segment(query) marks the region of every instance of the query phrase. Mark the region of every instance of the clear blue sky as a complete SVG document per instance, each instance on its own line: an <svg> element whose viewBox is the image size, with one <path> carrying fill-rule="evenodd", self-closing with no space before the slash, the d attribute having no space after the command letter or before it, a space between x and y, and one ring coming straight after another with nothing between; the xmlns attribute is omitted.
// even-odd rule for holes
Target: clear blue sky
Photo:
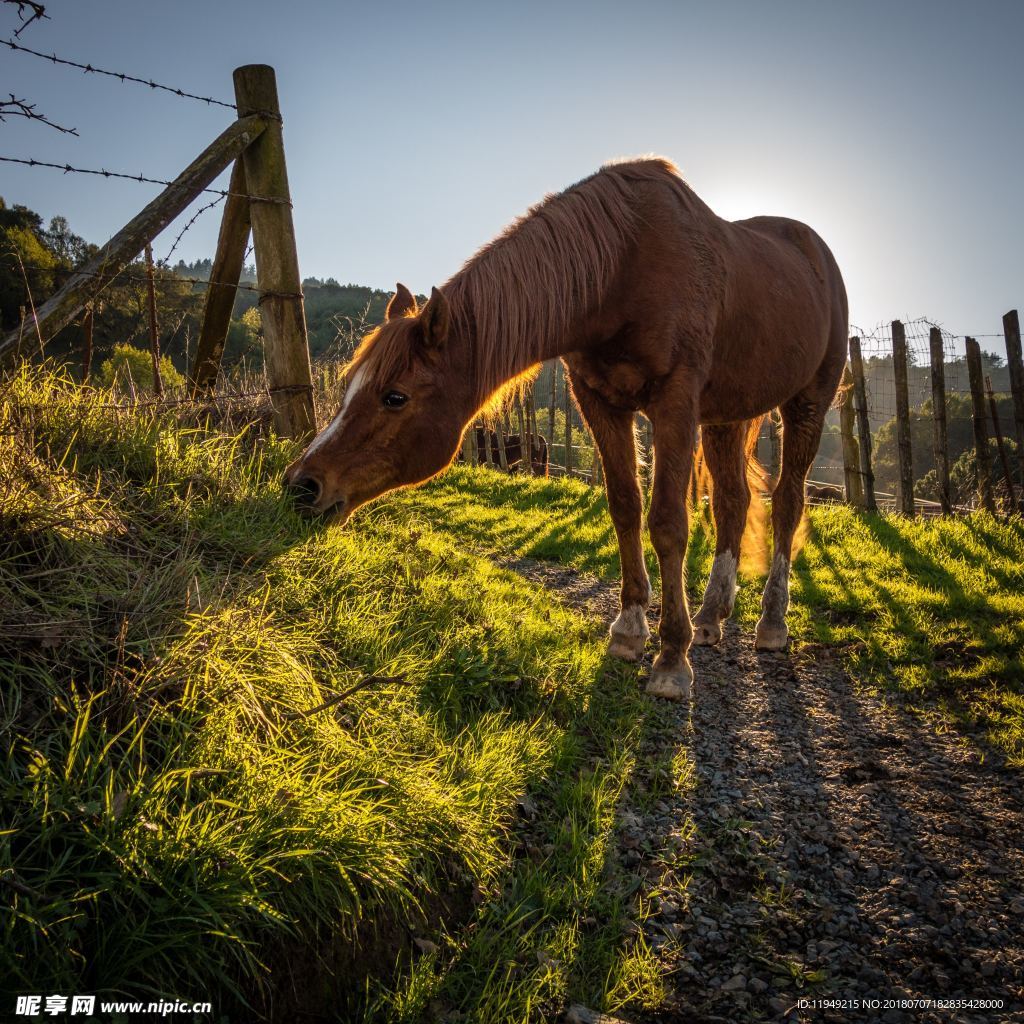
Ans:
<svg viewBox="0 0 1024 1024"><path fill-rule="evenodd" d="M697 193L729 219L770 212L806 220L830 243L846 276L853 322L868 327L893 318L932 317L956 333L999 333L1001 313L1024 302L1024 134L1024 2L758 0L504 3L176 2L46 0L51 20L32 25L20 38L26 45L231 100L231 70L243 63L269 63L277 68L302 273L388 288L398 279L421 293L452 274L471 253L535 200L586 175L610 158L653 152L674 158ZM230 112L48 64L4 49L0 53L0 92L27 98L52 119L80 130L76 139L14 117L0 126L0 153L172 177L227 124ZM60 212L87 239L102 243L159 190L149 186L0 164L0 195L49 216ZM211 211L189 232L177 252L186 260L212 255L219 217ZM0 10L4 37L18 25L14 8ZM164 256L178 230L171 228L154 246Z"/></svg>

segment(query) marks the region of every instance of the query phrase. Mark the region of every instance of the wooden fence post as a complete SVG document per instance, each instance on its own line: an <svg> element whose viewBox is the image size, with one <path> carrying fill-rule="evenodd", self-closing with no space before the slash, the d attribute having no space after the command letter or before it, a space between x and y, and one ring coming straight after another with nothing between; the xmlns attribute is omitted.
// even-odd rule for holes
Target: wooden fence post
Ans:
<svg viewBox="0 0 1024 1024"><path fill-rule="evenodd" d="M1017 506L1016 494L1005 446L995 396L993 390L990 376L986 375L985 383L997 446L1004 477L1006 483L1009 502L1009 510L1016 510Z"/></svg>
<svg viewBox="0 0 1024 1024"><path fill-rule="evenodd" d="M967 337L965 343L972 403L978 494L984 508L990 512L995 514L995 504L991 481L991 465L986 424L986 415L984 402L980 348L975 338Z"/></svg>
<svg viewBox="0 0 1024 1024"><path fill-rule="evenodd" d="M499 464L502 471L508 473L508 468L507 453L505 443L505 435L503 427L503 413L499 412L495 419L494 424L497 445Z"/></svg>
<svg viewBox="0 0 1024 1024"><path fill-rule="evenodd" d="M470 422L464 433L462 441L462 453L464 463L468 466L474 465L475 461L474 455L475 441L475 425Z"/></svg>
<svg viewBox="0 0 1024 1024"><path fill-rule="evenodd" d="M491 443L490 430L485 420L482 420L480 425L482 434L484 441L484 464L492 469L494 465L494 454Z"/></svg>
<svg viewBox="0 0 1024 1024"><path fill-rule="evenodd" d="M859 438L859 454L864 496L864 509L870 512L878 512L874 489L874 477L871 461L871 437L862 356L859 337L854 336L849 339L850 362L854 389L854 409L857 422Z"/></svg>
<svg viewBox="0 0 1024 1024"><path fill-rule="evenodd" d="M102 291L142 250L145 244L171 223L238 155L264 132L268 120L256 114L238 119L194 160L166 189L108 241L84 267L72 272L67 282L37 310L36 325L40 336L52 337L72 320L88 301ZM15 329L0 341L0 362L5 362L17 349L21 332Z"/></svg>
<svg viewBox="0 0 1024 1024"><path fill-rule="evenodd" d="M271 390L277 430L282 435L302 440L312 437L316 429L310 360L286 166L275 71L267 65L247 65L234 70L234 84L239 117L259 112L269 121L264 132L242 154L245 176L250 194L260 198L249 201L258 277L268 383Z"/></svg>
<svg viewBox="0 0 1024 1024"><path fill-rule="evenodd" d="M549 411L548 434L549 462L553 455L553 451L555 431L555 413L557 402L557 373L559 363L557 359L551 361L551 401Z"/></svg>
<svg viewBox="0 0 1024 1024"><path fill-rule="evenodd" d="M90 377L93 352L94 314L94 306L91 302L86 308L83 324L84 338L83 363L83 383L87 383Z"/></svg>
<svg viewBox="0 0 1024 1024"><path fill-rule="evenodd" d="M945 360L942 333L938 327L932 327L929 334L930 348L934 454L939 500L944 515L950 515L952 511L950 491L946 404L944 378L944 364Z"/></svg>
<svg viewBox="0 0 1024 1024"><path fill-rule="evenodd" d="M1010 378L1010 383L1014 413L1015 437L1018 448L1017 453L1022 483L1024 480L1024 360L1022 360L1022 345L1018 311L1014 309L1006 313L1002 319Z"/></svg>
<svg viewBox="0 0 1024 1024"><path fill-rule="evenodd" d="M191 385L193 398L203 389L211 387L215 382L220 366L245 257L245 251L251 231L250 204L246 196L248 192L243 161L236 158L232 173L220 228L217 246L206 293L201 327L191 374Z"/></svg>
<svg viewBox="0 0 1024 1024"><path fill-rule="evenodd" d="M773 481L778 479L781 468L782 447L779 426L778 409L773 409L767 415L769 439L770 455L769 473Z"/></svg>
<svg viewBox="0 0 1024 1024"><path fill-rule="evenodd" d="M860 459L854 431L854 414L851 373L848 366L844 370L841 386L840 425L844 470L844 479L846 502L856 507L863 507L864 498L863 491L863 484L860 472Z"/></svg>
<svg viewBox="0 0 1024 1024"><path fill-rule="evenodd" d="M530 475L532 468L532 463L529 440L526 427L526 420L522 398L516 397L516 410L520 440L520 458L519 473Z"/></svg>
<svg viewBox="0 0 1024 1024"><path fill-rule="evenodd" d="M155 289L155 273L154 269L152 246L148 241L145 246L145 255L147 286L149 321L150 347L152 362L154 395L160 399L163 395L163 386L160 368L160 346L157 316Z"/></svg>
<svg viewBox="0 0 1024 1024"><path fill-rule="evenodd" d="M897 430L897 448L899 468L897 483L898 508L906 515L914 516L913 472L909 412L908 357L904 328L900 321L892 321L892 350L895 390Z"/></svg>
<svg viewBox="0 0 1024 1024"><path fill-rule="evenodd" d="M572 404L570 390L570 381L568 375L564 375L565 442L565 468L567 477L571 477L572 473Z"/></svg>

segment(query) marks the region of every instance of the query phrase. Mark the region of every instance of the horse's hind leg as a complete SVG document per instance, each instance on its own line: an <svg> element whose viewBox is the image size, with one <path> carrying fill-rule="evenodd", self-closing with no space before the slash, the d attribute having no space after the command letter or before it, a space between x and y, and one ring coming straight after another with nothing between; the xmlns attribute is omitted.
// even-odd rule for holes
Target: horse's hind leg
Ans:
<svg viewBox="0 0 1024 1024"><path fill-rule="evenodd" d="M785 619L789 604L789 580L793 538L804 508L805 482L807 474L819 445L825 417L835 388L830 392L808 390L799 394L781 406L783 429L782 466L778 483L772 495L773 557L762 600L762 613L756 627L756 645L758 649L775 650L783 649L788 641L788 629Z"/></svg>
<svg viewBox="0 0 1024 1024"><path fill-rule="evenodd" d="M716 544L715 555L701 607L693 622L695 645L717 644L722 638L722 622L731 615L735 603L737 567L750 499L750 489L747 481L745 447L748 423L744 421L730 424L702 427L702 440L704 456L713 480L712 503L716 529Z"/></svg>
<svg viewBox="0 0 1024 1024"><path fill-rule="evenodd" d="M650 634L645 615L651 599L651 588L644 560L642 541L642 501L638 478L633 414L611 406L582 382L573 380L572 385L578 404L599 449L605 478L609 509L618 540L622 573L620 614L611 625L609 654L633 661L641 657Z"/></svg>

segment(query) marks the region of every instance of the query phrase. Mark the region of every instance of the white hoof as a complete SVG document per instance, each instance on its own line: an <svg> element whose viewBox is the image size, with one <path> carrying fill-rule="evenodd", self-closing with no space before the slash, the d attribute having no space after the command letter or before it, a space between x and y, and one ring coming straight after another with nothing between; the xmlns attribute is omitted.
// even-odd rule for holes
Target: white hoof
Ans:
<svg viewBox="0 0 1024 1024"><path fill-rule="evenodd" d="M709 620L701 621L697 620L693 624L693 635L692 644L699 646L712 646L717 644L721 641L723 634L721 620Z"/></svg>
<svg viewBox="0 0 1024 1024"><path fill-rule="evenodd" d="M648 637L640 636L628 636L624 634L612 634L608 650L610 656L633 662L639 661L642 657Z"/></svg>
<svg viewBox="0 0 1024 1024"><path fill-rule="evenodd" d="M758 622L755 633L755 645L758 650L784 650L787 646L789 637L788 630L784 623L781 627L765 624L763 620Z"/></svg>
<svg viewBox="0 0 1024 1024"><path fill-rule="evenodd" d="M651 695L674 701L686 701L690 699L693 677L692 667L687 663L678 669L672 670L652 670L651 676L645 688L645 692Z"/></svg>
<svg viewBox="0 0 1024 1024"><path fill-rule="evenodd" d="M609 655L631 661L635 661L641 659L650 631L646 619L645 609L639 605L632 605L623 609L610 628L610 636Z"/></svg>

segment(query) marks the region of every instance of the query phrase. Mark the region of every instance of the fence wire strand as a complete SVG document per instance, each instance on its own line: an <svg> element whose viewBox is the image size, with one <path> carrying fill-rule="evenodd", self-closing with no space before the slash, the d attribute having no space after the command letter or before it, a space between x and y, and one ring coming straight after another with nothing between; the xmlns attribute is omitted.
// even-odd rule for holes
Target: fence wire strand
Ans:
<svg viewBox="0 0 1024 1024"><path fill-rule="evenodd" d="M14 51L22 52L44 60L53 64L76 68L86 73L114 78L124 83L129 82L146 86L153 90L166 92L181 98L185 98L203 102L210 106L216 106L236 110L236 104L214 98L189 92L183 89L125 73L112 71L96 67L89 63L83 63L59 57L54 53L48 54L25 46L10 39L0 41Z"/></svg>

